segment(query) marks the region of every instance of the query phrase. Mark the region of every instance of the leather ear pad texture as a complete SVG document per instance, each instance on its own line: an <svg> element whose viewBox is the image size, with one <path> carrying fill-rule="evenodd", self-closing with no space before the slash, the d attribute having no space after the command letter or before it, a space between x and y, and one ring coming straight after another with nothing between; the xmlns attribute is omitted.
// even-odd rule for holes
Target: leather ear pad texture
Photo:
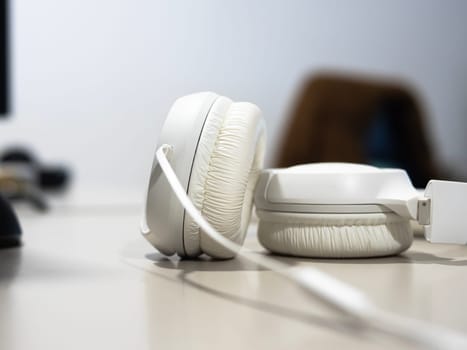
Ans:
<svg viewBox="0 0 467 350"><path fill-rule="evenodd" d="M257 213L260 219L258 229L258 237L261 244L270 251L279 254L306 257L329 258L355 258L385 256L397 254L409 248L413 240L413 235L409 220L395 214L387 213L330 214L313 214L273 213L258 210Z"/></svg>
<svg viewBox="0 0 467 350"><path fill-rule="evenodd" d="M262 168L265 148L265 129L259 108L251 103L241 102L235 103L225 97L219 97L211 108L204 125L198 145L193 165L188 188L188 194L195 206L213 227L225 237L241 245L245 237L251 213L253 198L253 192L259 173ZM184 244L186 255L190 257L195 257L203 253L215 258L226 259L236 255L218 244L200 230L199 226L185 213L184 220Z"/></svg>

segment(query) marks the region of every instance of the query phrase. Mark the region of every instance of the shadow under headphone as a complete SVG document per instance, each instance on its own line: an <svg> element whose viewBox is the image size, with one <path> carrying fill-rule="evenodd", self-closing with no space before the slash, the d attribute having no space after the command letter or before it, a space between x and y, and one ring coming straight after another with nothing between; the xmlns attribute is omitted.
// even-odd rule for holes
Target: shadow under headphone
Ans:
<svg viewBox="0 0 467 350"><path fill-rule="evenodd" d="M410 220L417 220L424 225L427 239L433 242L467 243L467 236L464 232L461 219L466 207L459 191L467 192L467 184L442 181L430 181L424 195L416 191L405 171L400 169L381 169L364 165L337 163L323 163L303 165L282 169L262 169L265 146L265 125L258 107L248 102L237 102L210 92L187 95L177 100L171 108L160 135L159 146L167 144L172 146L170 162L177 177L195 207L220 234L239 245L244 242L254 198L259 219L258 236L260 243L271 252L304 257L368 257L398 254L410 246L413 238ZM203 232L195 221L187 214L161 172L155 159L153 166L148 192L142 231L149 242L164 254L194 257L204 253L215 258L230 258L235 255Z"/></svg>

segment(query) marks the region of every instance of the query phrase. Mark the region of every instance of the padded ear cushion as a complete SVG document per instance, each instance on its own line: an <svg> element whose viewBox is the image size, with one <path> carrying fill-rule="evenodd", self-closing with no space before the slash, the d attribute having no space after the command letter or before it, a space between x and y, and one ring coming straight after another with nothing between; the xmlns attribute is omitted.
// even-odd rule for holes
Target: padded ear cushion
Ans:
<svg viewBox="0 0 467 350"><path fill-rule="evenodd" d="M262 211L257 211L259 217L258 236L260 242L264 247L272 252L287 255L306 257L333 258L352 258L384 256L397 254L409 248L413 240L413 235L409 220L392 213L327 214L274 213Z"/></svg>
<svg viewBox="0 0 467 350"><path fill-rule="evenodd" d="M259 108L252 104L243 102L235 103L224 97L220 97L214 104L208 115L199 141L190 179L188 193L194 204L213 227L224 236L239 244L243 243L250 218L252 206L254 188L263 163L265 144L265 129ZM185 213L184 224L184 242L186 255L192 257L205 253L215 258L231 258L235 255L218 244L200 230L198 225Z"/></svg>

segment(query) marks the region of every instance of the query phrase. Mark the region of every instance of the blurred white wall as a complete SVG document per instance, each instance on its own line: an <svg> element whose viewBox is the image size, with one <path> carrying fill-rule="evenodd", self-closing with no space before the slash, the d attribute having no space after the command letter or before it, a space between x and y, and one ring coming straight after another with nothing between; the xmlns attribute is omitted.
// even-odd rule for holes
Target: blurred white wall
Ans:
<svg viewBox="0 0 467 350"><path fill-rule="evenodd" d="M183 94L203 90L212 90L233 98L255 102L263 109L269 132L269 160L271 160L288 109L304 75L323 68L358 71L404 79L417 88L426 105L437 155L449 165L467 171L467 101L467 1L395 1L377 2L370 0L351 1L239 1L73 0L13 0L13 114L9 121L0 123L0 147L15 142L32 145L42 158L49 161L67 161L75 171L75 191L101 193L107 196L140 198L145 186L157 136L166 113L174 99Z"/></svg>

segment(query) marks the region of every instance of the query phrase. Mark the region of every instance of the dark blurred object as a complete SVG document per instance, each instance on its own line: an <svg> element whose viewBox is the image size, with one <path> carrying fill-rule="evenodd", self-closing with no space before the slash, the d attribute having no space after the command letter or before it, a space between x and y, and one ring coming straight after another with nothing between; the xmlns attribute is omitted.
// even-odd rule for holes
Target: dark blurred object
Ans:
<svg viewBox="0 0 467 350"><path fill-rule="evenodd" d="M0 164L13 164L29 166L36 175L38 184L41 189L48 190L63 190L66 186L68 184L69 174L68 170L64 167L60 166L46 166L39 163L32 154L31 152L24 148L20 147L8 148L0 157Z"/></svg>
<svg viewBox="0 0 467 350"><path fill-rule="evenodd" d="M43 211L48 210L48 205L43 192L38 186L36 175L31 167L21 164L8 164L4 165L0 165L0 193L11 201L20 200L24 200L32 204L37 209Z"/></svg>
<svg viewBox="0 0 467 350"><path fill-rule="evenodd" d="M9 102L9 1L5 0L0 0L0 116L6 116L10 109Z"/></svg>
<svg viewBox="0 0 467 350"><path fill-rule="evenodd" d="M21 229L17 218L11 206L3 196L0 196L0 248L3 248L17 246L21 244Z"/></svg>
<svg viewBox="0 0 467 350"><path fill-rule="evenodd" d="M11 148L4 152L0 159L0 192L11 200L27 200L39 210L46 210L48 207L43 191L61 191L65 189L69 181L69 173L66 168L58 166L42 166L29 151L23 148L18 147Z"/></svg>
<svg viewBox="0 0 467 350"><path fill-rule="evenodd" d="M284 137L282 147L279 151L278 166L283 167L312 162L341 162L364 163L384 167L396 167L405 169L416 187L425 187L428 181L433 178L440 179L441 175L434 161L426 133L425 119L418 102L410 88L399 84L328 74L323 74L307 81L297 101Z"/></svg>

